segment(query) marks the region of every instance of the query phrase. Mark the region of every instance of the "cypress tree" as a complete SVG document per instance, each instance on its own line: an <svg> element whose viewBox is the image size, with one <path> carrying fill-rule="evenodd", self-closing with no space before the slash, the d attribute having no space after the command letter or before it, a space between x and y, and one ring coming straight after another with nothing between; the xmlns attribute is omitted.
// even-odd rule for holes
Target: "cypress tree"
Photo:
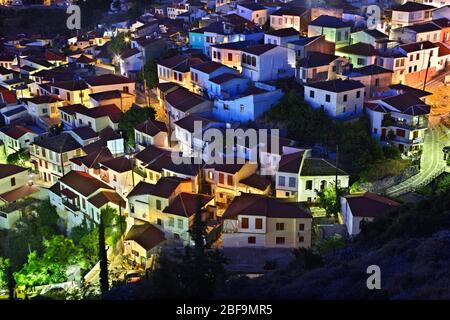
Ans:
<svg viewBox="0 0 450 320"><path fill-rule="evenodd" d="M103 299L104 294L109 290L108 269L107 252L105 246L105 227L102 214L100 214L99 235L99 252L100 270L100 275L99 273L100 280L100 288L102 297Z"/></svg>

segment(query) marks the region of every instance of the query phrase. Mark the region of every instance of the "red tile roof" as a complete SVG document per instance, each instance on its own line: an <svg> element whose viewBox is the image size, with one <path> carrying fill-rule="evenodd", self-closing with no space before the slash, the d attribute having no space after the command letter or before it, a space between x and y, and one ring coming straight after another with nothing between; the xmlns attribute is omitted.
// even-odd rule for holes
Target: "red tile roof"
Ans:
<svg viewBox="0 0 450 320"><path fill-rule="evenodd" d="M28 171L28 168L21 167L16 165L8 164L0 164L0 179L2 179L21 172Z"/></svg>
<svg viewBox="0 0 450 320"><path fill-rule="evenodd" d="M258 56L263 54L268 51L272 50L273 48L277 47L277 45L269 44L261 44L263 45L258 45L242 49L242 53L243 52L250 54L256 55Z"/></svg>
<svg viewBox="0 0 450 320"><path fill-rule="evenodd" d="M27 133L33 133L33 131L23 126L19 125L11 125L13 126L6 127L1 129L2 132L13 139L18 139Z"/></svg>
<svg viewBox="0 0 450 320"><path fill-rule="evenodd" d="M370 192L367 192L363 194L357 194L345 196L345 200L346 199L350 207L353 216L362 217L369 217L373 218L379 216L387 214L390 211L401 205L394 201L389 199Z"/></svg>
<svg viewBox="0 0 450 320"><path fill-rule="evenodd" d="M77 113L90 117L96 119L94 118L108 117L115 123L119 122L122 115L122 113L118 107L114 104L107 104L109 105L105 105L97 107L91 108L81 109L77 111Z"/></svg>
<svg viewBox="0 0 450 320"><path fill-rule="evenodd" d="M129 171L133 170L132 169L132 165L130 159L129 159L124 156L123 157L119 157L110 159L105 161L103 161L99 164L101 165L116 172L121 173Z"/></svg>
<svg viewBox="0 0 450 320"><path fill-rule="evenodd" d="M168 130L167 127L165 123L160 121L148 119L144 122L137 125L136 125L135 129L139 132L141 132L151 136L154 136L161 132L166 132L167 134Z"/></svg>
<svg viewBox="0 0 450 320"><path fill-rule="evenodd" d="M96 178L84 172L73 170L63 176L59 181L61 183L68 186L74 190L78 192L84 196L90 196L99 189L106 189L113 190L113 188L102 182Z"/></svg>
<svg viewBox="0 0 450 320"><path fill-rule="evenodd" d="M124 208L126 208L126 201L118 194L114 191L102 191L89 198L88 201L97 208L101 208L109 203L113 203Z"/></svg>
<svg viewBox="0 0 450 320"><path fill-rule="evenodd" d="M279 199L261 195L243 193L239 196L235 197L223 215L223 219L230 218L234 218L240 215L262 216L274 218L305 218L312 219L310 212L294 203L288 202L284 202Z"/></svg>
<svg viewBox="0 0 450 320"><path fill-rule="evenodd" d="M215 197L201 194L186 193L184 192L177 195L175 199L162 211L165 213L172 214L184 217L189 217L193 216L200 205L201 209Z"/></svg>
<svg viewBox="0 0 450 320"><path fill-rule="evenodd" d="M130 229L125 237L125 241L134 241L142 247L148 251L160 244L165 240L164 232L159 229L151 224L146 223L139 225L133 225Z"/></svg>
<svg viewBox="0 0 450 320"><path fill-rule="evenodd" d="M86 83L90 86L101 86L119 84L123 84L134 83L134 81L128 78L119 75L109 74L106 74L102 75L89 77L85 79Z"/></svg>

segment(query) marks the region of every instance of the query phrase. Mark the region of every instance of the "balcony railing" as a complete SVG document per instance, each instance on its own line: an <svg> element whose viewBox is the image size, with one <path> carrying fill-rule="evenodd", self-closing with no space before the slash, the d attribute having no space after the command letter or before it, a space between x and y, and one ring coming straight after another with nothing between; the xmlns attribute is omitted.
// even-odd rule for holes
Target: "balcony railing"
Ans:
<svg viewBox="0 0 450 320"><path fill-rule="evenodd" d="M424 118L419 118L419 121L412 123L406 121L402 121L394 118L392 117L385 117L382 121L382 127L390 127L390 126L409 130L413 130L424 129L428 128L428 119Z"/></svg>
<svg viewBox="0 0 450 320"><path fill-rule="evenodd" d="M64 200L63 203L65 207L74 212L80 211L80 210L79 206L76 205L66 200Z"/></svg>
<svg viewBox="0 0 450 320"><path fill-rule="evenodd" d="M390 140L398 142L405 144L409 144L413 145L415 144L419 144L423 143L423 138L421 137L416 138L412 139L409 139L405 137L395 136L393 136Z"/></svg>

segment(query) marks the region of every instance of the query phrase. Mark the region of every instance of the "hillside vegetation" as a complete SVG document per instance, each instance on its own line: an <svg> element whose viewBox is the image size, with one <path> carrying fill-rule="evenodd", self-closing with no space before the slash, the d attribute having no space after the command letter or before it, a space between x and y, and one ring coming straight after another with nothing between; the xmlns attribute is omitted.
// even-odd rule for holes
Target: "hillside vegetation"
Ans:
<svg viewBox="0 0 450 320"><path fill-rule="evenodd" d="M220 293L220 297L233 298L309 299L450 299L450 226L450 190L414 205L406 204L391 214L364 226L362 233L343 249L322 257L310 252L299 254L288 269L254 280L240 278L230 281L226 289ZM381 270L381 290L368 290L366 284L367 277L366 268L371 265L378 265Z"/></svg>

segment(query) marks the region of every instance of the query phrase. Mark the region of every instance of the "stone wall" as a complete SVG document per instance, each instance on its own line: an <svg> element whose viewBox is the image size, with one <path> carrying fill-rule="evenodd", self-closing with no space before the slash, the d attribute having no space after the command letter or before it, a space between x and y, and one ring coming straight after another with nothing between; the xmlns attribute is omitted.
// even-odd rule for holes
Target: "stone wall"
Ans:
<svg viewBox="0 0 450 320"><path fill-rule="evenodd" d="M401 174L395 176L387 177L383 179L372 182L367 182L361 183L361 189L372 192L379 194L385 194L387 188L395 185L400 183L414 175L419 172L418 166L410 166L404 170Z"/></svg>

